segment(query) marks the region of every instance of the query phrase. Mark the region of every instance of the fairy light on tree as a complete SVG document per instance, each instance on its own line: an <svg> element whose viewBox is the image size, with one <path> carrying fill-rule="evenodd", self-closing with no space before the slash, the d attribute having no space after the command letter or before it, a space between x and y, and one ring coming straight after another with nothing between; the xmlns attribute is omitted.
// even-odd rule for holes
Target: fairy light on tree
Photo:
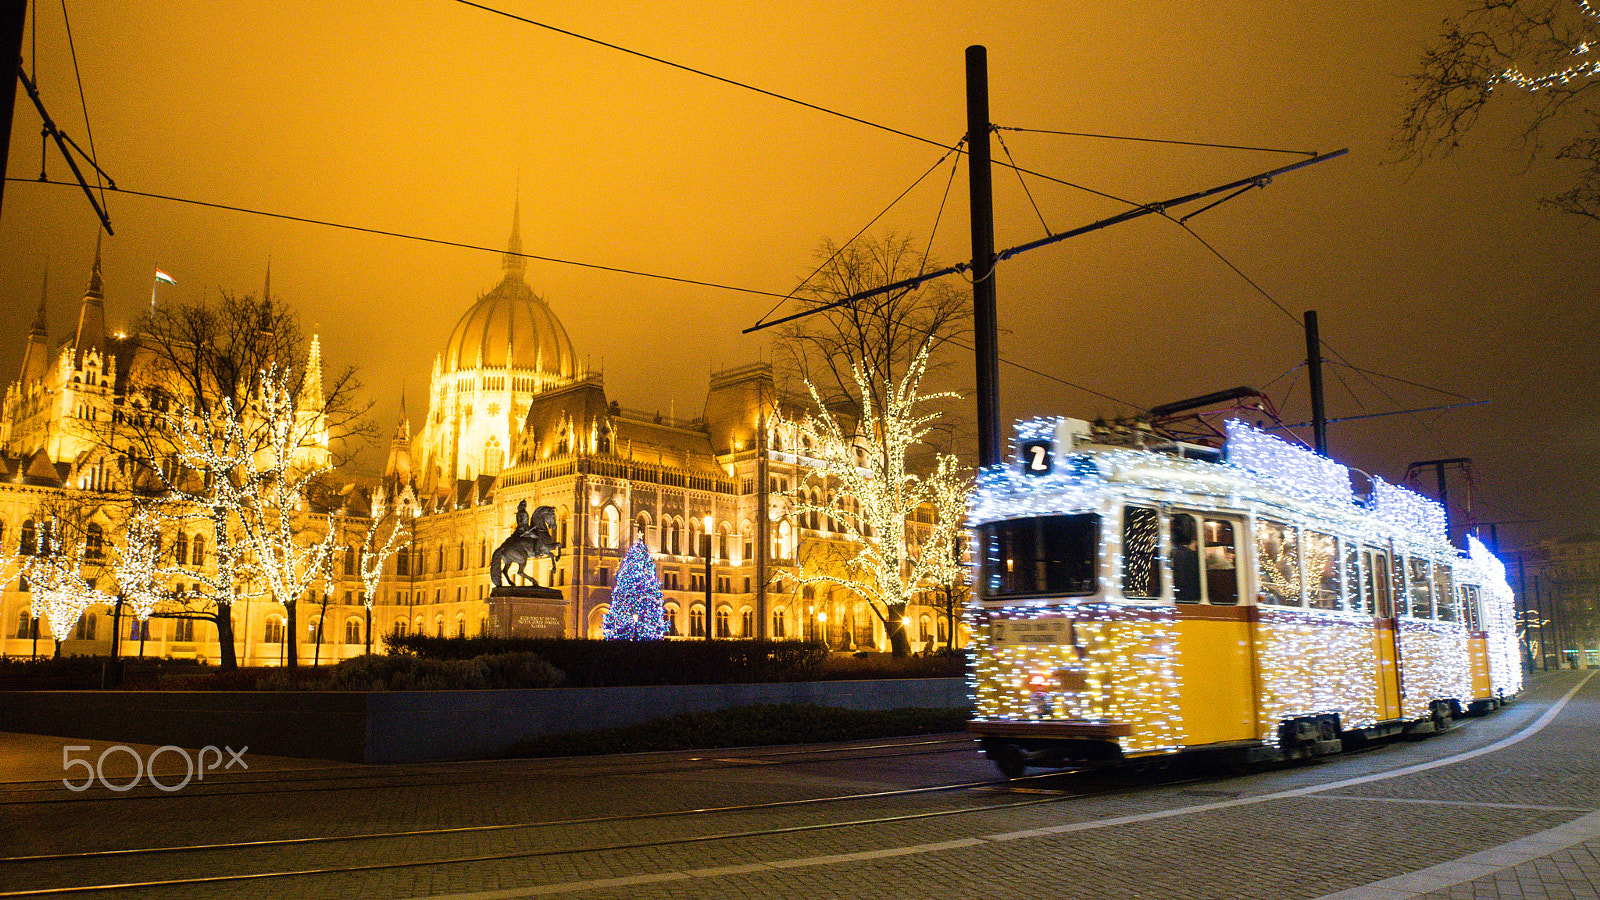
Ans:
<svg viewBox="0 0 1600 900"><path fill-rule="evenodd" d="M112 598L96 590L84 576L85 558L85 542L81 539L68 540L63 533L59 518L50 517L39 533L36 554L22 560L22 569L31 587L31 616L48 621L55 647L54 655L59 658L63 641L91 605L110 602Z"/></svg>
<svg viewBox="0 0 1600 900"><path fill-rule="evenodd" d="M611 595L611 604L602 622L603 637L608 640L659 640L665 637L668 629L661 587L653 557L641 537L630 547L619 568Z"/></svg>
<svg viewBox="0 0 1600 900"><path fill-rule="evenodd" d="M220 415L204 420L180 405L165 417L181 475L186 468L197 475L184 479L162 474L171 496L191 509L209 510L216 539L217 570L214 575L186 572L210 589L208 617L217 622L225 667L234 665L230 610L246 584L258 578L272 600L284 606L287 619L286 664L297 666L296 605L323 572L338 534L328 526L320 538L310 529L309 494L312 487L329 469L325 453L307 453L307 431L316 427L301 405L288 370L274 366L261 376L259 393L241 410L226 396L219 401Z"/></svg>
<svg viewBox="0 0 1600 900"><path fill-rule="evenodd" d="M1523 94L1529 102L1519 104L1525 124L1520 133L1536 157L1550 151L1554 159L1579 164L1568 168L1575 183L1567 190L1543 201L1545 205L1572 214L1600 220L1600 138L1591 127L1597 112L1592 90L1600 73L1600 10L1589 0L1469 0L1459 13L1445 19L1440 37L1423 55L1418 71L1410 78L1415 92L1403 116L1399 144L1407 153L1418 156L1447 155L1455 151L1496 96Z"/></svg>
<svg viewBox="0 0 1600 900"><path fill-rule="evenodd" d="M939 456L932 476L918 476L908 467L910 453L922 447L940 414L924 411L929 402L956 396L948 393L921 394L920 384L927 367L930 344L924 343L899 380L882 379L869 366L857 364L852 370L861 401L861 418L849 421L830 407L815 384L807 382L816 410L798 424L805 463L811 475L788 496L793 511L803 516L831 517L838 523L843 541L811 545L811 553L827 558L804 560L798 568L778 573L785 581L794 580L798 585L833 584L862 598L883 623L895 655L908 655L909 641L904 629L905 610L916 595L937 583L944 551L951 546L960 527L959 517L937 517L928 534L913 546L909 523L920 509L937 505L939 480L958 478L955 462ZM813 499L807 488L822 487L822 499Z"/></svg>
<svg viewBox="0 0 1600 900"><path fill-rule="evenodd" d="M362 600L365 610L365 652L370 654L372 645L372 609L386 562L399 550L403 535L409 527L404 510L398 508L391 514L382 502L373 505L368 526L362 539L358 563L358 574L363 585ZM377 539L387 531L380 547Z"/></svg>

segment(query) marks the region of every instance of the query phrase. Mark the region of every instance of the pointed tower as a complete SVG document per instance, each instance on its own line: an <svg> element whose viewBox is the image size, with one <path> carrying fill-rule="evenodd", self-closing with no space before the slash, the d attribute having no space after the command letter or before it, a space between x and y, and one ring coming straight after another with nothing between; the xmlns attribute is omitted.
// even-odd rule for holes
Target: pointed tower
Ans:
<svg viewBox="0 0 1600 900"><path fill-rule="evenodd" d="M74 368L82 368L85 356L94 350L101 359L105 355L105 322L102 274L102 238L98 236L93 266L88 288L82 300L74 342Z"/></svg>
<svg viewBox="0 0 1600 900"><path fill-rule="evenodd" d="M509 279L514 276L517 281L523 281L525 276L526 260L521 254L523 249L520 233L520 196L514 203L513 223L507 251L503 256L503 269L505 273L505 278Z"/></svg>
<svg viewBox="0 0 1600 900"><path fill-rule="evenodd" d="M390 447L383 478L383 487L385 496L391 498L399 496L412 482L409 421L406 416L404 392L402 388L400 421Z"/></svg>
<svg viewBox="0 0 1600 900"><path fill-rule="evenodd" d="M25 347L20 377L23 390L42 379L48 370L48 337L46 325L46 298L48 290L48 269L46 271L37 313Z"/></svg>

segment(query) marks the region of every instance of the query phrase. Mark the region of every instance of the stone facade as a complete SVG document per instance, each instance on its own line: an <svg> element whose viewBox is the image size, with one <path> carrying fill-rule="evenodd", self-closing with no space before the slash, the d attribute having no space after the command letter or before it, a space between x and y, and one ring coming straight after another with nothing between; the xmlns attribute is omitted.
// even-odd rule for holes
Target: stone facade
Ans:
<svg viewBox="0 0 1600 900"><path fill-rule="evenodd" d="M257 596L234 608L240 664L275 664L284 657L284 639L298 637L300 661L340 659L366 651L369 624L355 562L372 508L396 510L410 522L406 543L386 566L369 614L374 640L389 632L474 635L491 631L489 556L514 527L517 505L554 507L563 555L537 561L537 580L562 592L570 605L569 636L598 637L622 556L641 537L655 554L674 636L705 637L708 539L712 634L719 638L824 639L836 649L888 648L884 627L864 602L841 591L797 591L772 577L813 543L839 540L828 519L796 517L774 493L800 489L808 471L786 418L804 405L778 391L770 365L747 365L711 375L703 415L690 421L628 409L607 395L601 375L579 370L570 340L549 304L525 282L518 226L514 223L500 283L467 307L435 361L425 418L414 439L409 420L398 424L381 477L345 486L336 511L345 551L335 554L336 588L329 594L321 647L315 643L322 597L300 604L298 636L287 636L283 607ZM24 369L7 394L0 436L7 476L0 488L0 538L16 550L17 530L48 494L119 489L105 458L72 437L77 421L127 406L117 374L137 345L125 337L105 335L98 257L75 334L50 355L42 317L29 335ZM160 656L218 658L212 625L153 619L142 653ZM13 572L0 614L0 651L13 656L35 652L27 626L29 603ZM109 652L109 611L96 607L63 645L64 653ZM912 607L906 624L914 650L945 639L945 618L932 608ZM197 566L208 565L197 522L193 534L173 535ZM138 633L123 619L124 639ZM54 652L46 633L41 652Z"/></svg>

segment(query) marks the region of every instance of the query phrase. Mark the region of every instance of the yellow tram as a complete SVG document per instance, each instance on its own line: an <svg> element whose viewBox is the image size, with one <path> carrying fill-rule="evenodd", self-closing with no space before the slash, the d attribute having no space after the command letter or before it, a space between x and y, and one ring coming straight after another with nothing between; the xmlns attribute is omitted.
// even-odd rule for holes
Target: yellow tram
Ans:
<svg viewBox="0 0 1600 900"><path fill-rule="evenodd" d="M1230 751L1252 760L1338 752L1344 742L1399 732L1419 733L1447 727L1453 717L1496 707L1521 689L1521 674L1512 597L1501 564L1473 538L1465 555L1449 544L1444 509L1428 498L1373 477L1369 496L1356 496L1346 467L1237 421L1229 422L1222 450L1094 430L1081 420L1051 418L1019 423L1014 463L982 471L969 522L974 536L975 600L968 613L976 639L970 679L976 715L970 726L1003 773L1014 778L1030 766L1060 766L1196 751Z"/></svg>

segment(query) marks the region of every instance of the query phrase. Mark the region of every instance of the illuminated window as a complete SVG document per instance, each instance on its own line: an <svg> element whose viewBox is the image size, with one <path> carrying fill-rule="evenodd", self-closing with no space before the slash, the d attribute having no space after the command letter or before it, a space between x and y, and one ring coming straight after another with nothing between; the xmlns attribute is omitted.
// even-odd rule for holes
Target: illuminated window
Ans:
<svg viewBox="0 0 1600 900"><path fill-rule="evenodd" d="M1155 509L1136 507L1125 507L1123 517L1123 557L1122 588L1125 598L1159 598L1161 594L1161 577L1157 563L1159 544L1159 515ZM1194 596L1191 600L1179 595L1178 602L1193 602L1198 600L1198 577L1196 573ZM1173 518L1175 532L1179 520L1187 520L1192 532L1193 526L1192 516L1180 515ZM1177 554L1178 542L1174 539L1174 568L1177 572L1180 564ZM1175 575L1178 584L1183 584L1183 575ZM1191 567L1198 573L1197 562L1191 562Z"/></svg>
<svg viewBox="0 0 1600 900"><path fill-rule="evenodd" d="M1339 548L1337 539L1331 535L1307 530L1302 533L1303 548L1302 567L1305 576L1307 596L1311 609L1337 610L1342 608L1342 584Z"/></svg>
<svg viewBox="0 0 1600 900"><path fill-rule="evenodd" d="M1013 519L995 523L984 528L987 597L992 598L1046 595L1087 595L1095 592L1098 561L1100 516L1092 514Z"/></svg>
<svg viewBox="0 0 1600 900"><path fill-rule="evenodd" d="M1256 547L1259 576L1258 599L1261 604L1301 607L1301 590L1296 528L1267 520L1258 520L1256 524Z"/></svg>

